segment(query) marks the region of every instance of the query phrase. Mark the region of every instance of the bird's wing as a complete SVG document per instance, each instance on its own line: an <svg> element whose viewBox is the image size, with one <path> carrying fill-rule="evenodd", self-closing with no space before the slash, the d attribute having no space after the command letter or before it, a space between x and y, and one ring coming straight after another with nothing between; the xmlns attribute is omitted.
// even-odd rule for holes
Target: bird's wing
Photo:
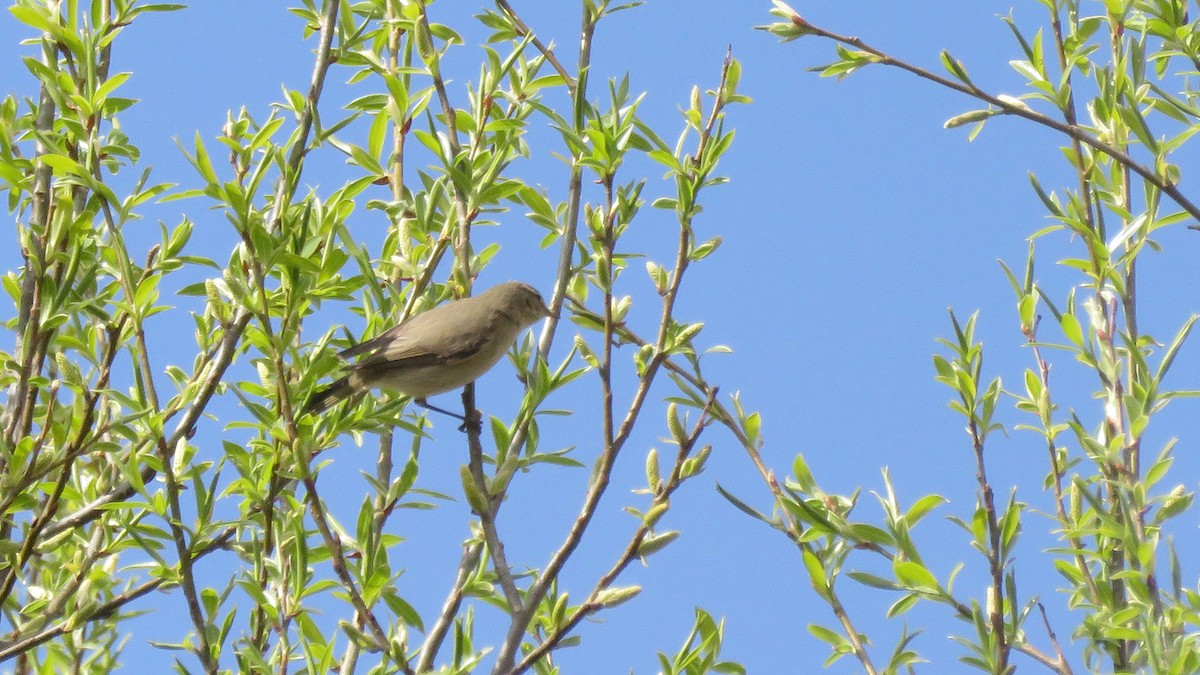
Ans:
<svg viewBox="0 0 1200 675"><path fill-rule="evenodd" d="M374 338L359 343L340 352L338 355L341 359L348 360L360 355L375 351L392 340L402 336L403 332L408 328L409 321L395 326Z"/></svg>
<svg viewBox="0 0 1200 675"><path fill-rule="evenodd" d="M448 306L444 305L418 315L407 321L392 328L376 337L341 352L339 356L346 359L362 354L369 354L358 365L370 365L403 362L415 365L419 361L427 361L431 364L468 356L478 352L489 336L478 331L463 331L459 321L456 331L452 313L443 311Z"/></svg>

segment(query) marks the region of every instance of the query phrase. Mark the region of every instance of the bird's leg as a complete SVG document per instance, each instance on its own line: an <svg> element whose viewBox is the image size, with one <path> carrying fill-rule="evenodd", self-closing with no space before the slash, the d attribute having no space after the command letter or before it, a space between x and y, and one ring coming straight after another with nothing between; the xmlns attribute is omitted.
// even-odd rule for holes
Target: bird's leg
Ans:
<svg viewBox="0 0 1200 675"><path fill-rule="evenodd" d="M425 398L416 398L412 401L421 408L437 412L451 417L460 420L462 423L458 429L465 432L468 427L472 427L477 429L481 429L481 415L477 410L470 420L464 416L433 405L428 403Z"/></svg>
<svg viewBox="0 0 1200 675"><path fill-rule="evenodd" d="M425 398L416 398L412 400L416 405L424 409L434 411L457 419L465 423L467 421L464 416L430 404Z"/></svg>

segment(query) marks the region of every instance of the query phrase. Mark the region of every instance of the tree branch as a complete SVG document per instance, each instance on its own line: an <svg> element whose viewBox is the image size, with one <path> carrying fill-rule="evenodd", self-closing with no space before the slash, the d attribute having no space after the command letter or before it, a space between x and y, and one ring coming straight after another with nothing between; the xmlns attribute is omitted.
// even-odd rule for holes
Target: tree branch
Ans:
<svg viewBox="0 0 1200 675"><path fill-rule="evenodd" d="M1017 103L1011 102L986 92L973 85L952 80L893 57L869 45L857 37L840 35L810 23L798 15L793 14L790 21L807 33L835 41L860 50L874 57L879 64L900 69L949 89L962 93L987 103L1007 114L1023 118L1045 127L1052 129L1093 148L1133 171L1167 195L1193 218L1200 221L1200 209L1187 198L1177 187L1151 169L1139 163L1125 151L1092 135L1082 127L1068 122L1062 122Z"/></svg>

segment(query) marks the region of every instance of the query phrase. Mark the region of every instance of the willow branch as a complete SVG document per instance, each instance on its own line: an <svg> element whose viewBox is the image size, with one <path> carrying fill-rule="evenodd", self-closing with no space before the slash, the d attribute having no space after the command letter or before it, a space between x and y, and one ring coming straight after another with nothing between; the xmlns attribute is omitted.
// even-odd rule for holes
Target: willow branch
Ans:
<svg viewBox="0 0 1200 675"><path fill-rule="evenodd" d="M614 564L596 583L585 601L543 641L528 652L514 670L514 674L521 673L527 670L556 647L585 619L603 609L604 605L599 600L601 593L609 588L633 561L641 557L642 546L646 537L652 533L652 524L643 520L635 531L625 549ZM716 388L712 388L708 393L708 399L697 422L680 444L671 472L666 483L661 486L652 503L651 509L669 503L670 497L680 486L684 479L681 472L684 463L691 453L710 420L709 411L715 402Z"/></svg>
<svg viewBox="0 0 1200 675"><path fill-rule="evenodd" d="M74 617L40 633L15 641L0 644L0 662L8 660L65 634L78 629L81 624L105 620L134 601L160 588L169 582L169 577L157 577L123 593L98 606L95 610L82 617ZM237 531L235 527L229 527L207 545L191 554L193 561L198 560L212 552L227 547Z"/></svg>
<svg viewBox="0 0 1200 675"><path fill-rule="evenodd" d="M533 45L547 60L563 79L570 92L574 96L576 89L576 81L558 60L552 49L548 47L537 37L517 14L506 0L495 0L496 4L509 19L520 37L530 36Z"/></svg>
<svg viewBox="0 0 1200 675"><path fill-rule="evenodd" d="M416 668L417 673L425 673L433 670L434 661L457 615L463 599L466 584L479 561L483 550L483 543L473 542L466 545L453 583L437 619L431 627L421 648Z"/></svg>
<svg viewBox="0 0 1200 675"><path fill-rule="evenodd" d="M1194 219L1200 221L1200 209L1194 204L1173 184L1150 168L1139 163L1125 151L1098 138L1076 124L1060 121L1026 107L1023 103L1004 100L971 84L949 79L895 58L855 37L841 35L809 23L798 15L791 15L790 21L808 33L844 44L871 55L876 63L900 69L921 78L987 103L1007 114L1023 118L1068 136L1108 156L1129 169L1166 194Z"/></svg>

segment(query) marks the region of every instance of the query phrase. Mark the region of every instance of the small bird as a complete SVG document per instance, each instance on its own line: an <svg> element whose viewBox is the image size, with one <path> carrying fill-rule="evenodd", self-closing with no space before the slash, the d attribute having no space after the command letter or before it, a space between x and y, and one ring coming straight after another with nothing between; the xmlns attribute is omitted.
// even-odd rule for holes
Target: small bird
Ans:
<svg viewBox="0 0 1200 675"><path fill-rule="evenodd" d="M417 405L463 419L460 415L428 405L426 397L462 387L480 377L495 365L524 329L550 314L540 294L531 286L518 282L506 282L492 287L479 295L449 302L412 317L376 337L342 351L338 356L346 360L366 353L364 358L348 366L349 373L313 395L304 407L306 413L321 412L350 396L378 387L392 389L411 396Z"/></svg>

